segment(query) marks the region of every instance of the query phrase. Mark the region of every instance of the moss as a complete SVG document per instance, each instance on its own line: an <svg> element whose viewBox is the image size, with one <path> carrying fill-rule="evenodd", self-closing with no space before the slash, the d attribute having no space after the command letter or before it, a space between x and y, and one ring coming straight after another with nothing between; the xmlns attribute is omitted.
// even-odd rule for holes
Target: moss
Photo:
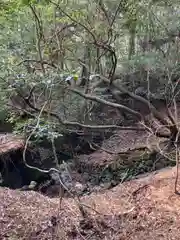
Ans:
<svg viewBox="0 0 180 240"><path fill-rule="evenodd" d="M107 182L112 181L117 183L122 182L126 180L129 180L140 174L141 174L154 171L163 168L167 166L171 166L175 165L175 162L170 160L166 157L165 157L158 153L154 152L142 151L137 150L135 151L130 151L115 158L114 161L103 169L102 170L99 175L99 182ZM170 158L173 160L174 156ZM170 154L173 155L173 152Z"/></svg>

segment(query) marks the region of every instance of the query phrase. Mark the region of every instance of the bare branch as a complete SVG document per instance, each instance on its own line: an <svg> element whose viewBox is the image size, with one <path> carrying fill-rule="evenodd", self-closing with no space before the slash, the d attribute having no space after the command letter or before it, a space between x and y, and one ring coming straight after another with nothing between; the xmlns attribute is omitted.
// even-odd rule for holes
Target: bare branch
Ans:
<svg viewBox="0 0 180 240"><path fill-rule="evenodd" d="M36 12L35 7L30 4L29 5L31 10L35 18L36 31L37 43L37 49L39 57L42 70L43 74L45 74L45 69L44 67L42 54L41 49L41 45L40 43L43 37L44 37L43 34L43 30L42 25Z"/></svg>
<svg viewBox="0 0 180 240"><path fill-rule="evenodd" d="M77 126L82 128L96 130L114 129L124 130L131 131L131 130L138 131L146 131L146 129L145 128L141 128L137 126L138 127L126 127L115 125L87 125L76 122L63 121L62 123L65 125L74 126L72 127L77 127Z"/></svg>
<svg viewBox="0 0 180 240"><path fill-rule="evenodd" d="M115 84L115 82L113 82L113 86L120 91L127 94L128 96L137 101L139 101L146 105L157 120L167 128L170 128L170 123L165 119L161 116L161 115L156 109L149 101L144 98L133 93L129 91L123 87ZM110 82L110 80L100 75L98 75L103 81L109 84ZM116 79L116 81L119 80L121 79Z"/></svg>
<svg viewBox="0 0 180 240"><path fill-rule="evenodd" d="M177 189L177 185L179 176L179 159L180 155L178 147L178 144L180 132L179 130L176 136L176 138L174 144L176 151L176 175L174 189L175 187L175 193L179 195L180 195L180 193Z"/></svg>
<svg viewBox="0 0 180 240"><path fill-rule="evenodd" d="M111 79L110 84L112 84L114 73L115 75L115 72L117 64L117 59L115 51L111 45L106 43L110 42L109 41L109 39L103 42L98 41L94 33L85 25L75 19L61 8L58 4L52 1L49 1L53 4L66 16L73 22L77 24L86 30L91 36L93 40L93 44L98 47L102 49L106 50L111 54L112 60L112 66L109 73L109 78Z"/></svg>
<svg viewBox="0 0 180 240"><path fill-rule="evenodd" d="M65 25L54 34L50 37L49 45L51 43L52 43L53 40L56 34L58 35L64 31L72 27L76 27L78 25L74 23L69 23L71 24L67 24Z"/></svg>
<svg viewBox="0 0 180 240"><path fill-rule="evenodd" d="M140 120L144 119L143 118L141 114L136 111L133 110L123 105L115 103L110 102L100 98L96 96L93 96L89 94L85 94L80 91L76 89L70 89L70 91L71 91L86 99L87 99L101 103L111 107L125 111L135 116Z"/></svg>
<svg viewBox="0 0 180 240"><path fill-rule="evenodd" d="M94 42L96 43L97 39L96 41L96 36L87 28L89 27L87 27L83 24L80 22L79 22L70 15L63 10L59 5L59 4L56 3L52 1L49 1L54 5L66 16L73 22L84 28L92 37Z"/></svg>
<svg viewBox="0 0 180 240"><path fill-rule="evenodd" d="M90 146L93 150L99 150L99 149L103 151L108 153L109 154L121 155L125 155L126 154L130 152L128 151L134 151L138 150L139 151L143 151L147 150L151 152L151 150L147 147L149 146L146 146L136 147L132 149L128 149L127 151L117 151L119 152L109 150L103 147L96 145L98 144L88 142Z"/></svg>
<svg viewBox="0 0 180 240"><path fill-rule="evenodd" d="M113 26L113 25L120 10L120 9L122 2L120 1L118 5L113 18L111 22L111 26Z"/></svg>
<svg viewBox="0 0 180 240"><path fill-rule="evenodd" d="M27 59L25 59L23 60L16 65L17 66L18 66L26 62L32 62L41 64L46 65L53 66L51 67L57 68L57 66L53 63L48 62L44 60L42 62L39 60Z"/></svg>
<svg viewBox="0 0 180 240"><path fill-rule="evenodd" d="M106 9L104 4L102 0L97 0L95 1L97 5L98 5L105 16L108 23L110 26L110 21L108 11Z"/></svg>
<svg viewBox="0 0 180 240"><path fill-rule="evenodd" d="M170 138L170 133L168 133L160 132L160 130L155 128L153 125L153 123L152 125L148 119L145 119L144 121L146 125L145 126L146 130L149 132L153 133L153 135L161 138Z"/></svg>
<svg viewBox="0 0 180 240"><path fill-rule="evenodd" d="M173 116L171 111L169 107L167 107L167 116L168 116L170 120L173 125L176 125L176 122L174 117Z"/></svg>
<svg viewBox="0 0 180 240"><path fill-rule="evenodd" d="M46 111L44 108L42 114L48 115L57 119L60 124L67 126L75 127L79 127L84 129L101 130L112 129L127 130L144 131L145 131L145 128L140 128L139 126L133 127L126 127L115 125L87 125L76 122L64 121L61 118L57 113ZM20 96L29 107L38 113L41 111L41 108L38 108L33 105L29 100L29 98L26 98L21 95Z"/></svg>

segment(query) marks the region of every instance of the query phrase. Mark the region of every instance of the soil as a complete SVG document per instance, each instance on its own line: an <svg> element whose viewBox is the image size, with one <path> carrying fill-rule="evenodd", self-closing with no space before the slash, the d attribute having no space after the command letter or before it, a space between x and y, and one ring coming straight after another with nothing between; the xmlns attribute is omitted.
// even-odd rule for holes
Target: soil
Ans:
<svg viewBox="0 0 180 240"><path fill-rule="evenodd" d="M17 149L21 149L23 148L25 143L24 144L24 140L23 138L19 136L14 136L16 135L12 134L8 133L10 134L0 134L0 155L4 153L6 153L12 151L16 151Z"/></svg>
<svg viewBox="0 0 180 240"><path fill-rule="evenodd" d="M93 194L81 198L81 203L90 207L84 207L85 213L83 218L74 199L63 199L61 210L59 198L50 199L37 193L32 191L28 192L22 192L15 190L11 190L4 188L0 188L0 198L1 202L0 211L0 224L1 230L0 235L0 239L58 239L92 239L96 240L103 239L109 239L116 240L123 239L136 240L168 239L166 240L180 239L180 196L174 193L174 182L176 174L175 168L170 168L149 174L145 177L130 181L119 185L114 188L103 193Z"/></svg>
<svg viewBox="0 0 180 240"><path fill-rule="evenodd" d="M74 171L72 176L74 181L84 184L91 183L92 189L78 200L75 200L77 196L64 198L61 204L61 197L59 196L52 198L33 191L27 191L11 190L7 188L0 188L0 240L33 239L48 239L57 240L55 239L68 240L73 239L77 240L86 239L98 240L102 239L123 240L133 240L168 239L166 240L180 239L180 232L179 228L180 220L180 195L174 194L174 185L176 174L175 168L170 168L161 170L146 174L146 176L138 174L155 170L175 164L173 154L167 156L152 158L150 150L156 150L158 147L164 150L166 145L163 139L158 139L144 132L132 132L120 131L103 143L102 149L88 155L83 155L78 158L75 163L79 172ZM5 152L12 148L15 150L23 147L23 140L14 141L12 138L0 151ZM129 173L127 182L123 182L124 178L123 175L129 169L134 170ZM95 186L99 186L102 182L106 185L100 190L96 191ZM136 149L148 146L147 152ZM110 151L114 152L114 154L107 153L103 148ZM105 183L114 182L112 186ZM124 155L117 153L124 151ZM138 176L138 179L129 180ZM95 179L94 183L91 182Z"/></svg>

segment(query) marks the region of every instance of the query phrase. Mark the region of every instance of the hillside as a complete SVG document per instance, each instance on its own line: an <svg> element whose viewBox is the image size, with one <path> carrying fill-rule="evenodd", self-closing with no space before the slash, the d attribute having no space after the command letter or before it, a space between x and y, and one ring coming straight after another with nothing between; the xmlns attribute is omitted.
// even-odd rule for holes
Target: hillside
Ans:
<svg viewBox="0 0 180 240"><path fill-rule="evenodd" d="M0 2L0 56L0 92L0 240L57 240L131 240L160 239L164 240L179 239L180 207L180 187L176 177L180 152L180 14L178 1L108 0L91 1L87 0L65 1L4 0Z"/></svg>
<svg viewBox="0 0 180 240"><path fill-rule="evenodd" d="M93 194L81 198L82 203L90 207L86 208L88 215L83 219L80 214L74 199L64 199L61 211L59 208L59 198L50 199L32 191L28 192L23 192L11 190L4 188L0 189L1 212L0 223L1 228L0 239L79 239L110 239L114 240L125 239L140 239L144 240L157 239L169 240L178 239L180 232L179 228L180 210L180 197L174 194L173 189L175 174L175 168L168 168L155 173L155 172L117 186L111 190L108 190L103 193Z"/></svg>

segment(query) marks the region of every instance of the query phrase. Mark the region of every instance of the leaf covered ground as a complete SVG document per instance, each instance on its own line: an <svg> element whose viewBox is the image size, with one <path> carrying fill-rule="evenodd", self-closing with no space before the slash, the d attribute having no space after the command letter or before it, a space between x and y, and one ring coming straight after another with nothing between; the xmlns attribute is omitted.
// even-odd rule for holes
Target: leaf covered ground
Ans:
<svg viewBox="0 0 180 240"><path fill-rule="evenodd" d="M180 196L174 194L174 182L176 174L175 168L168 168L155 173L155 172L131 181L121 184L110 190L107 190L101 193L95 193L81 198L81 202L85 205L86 216L83 218L74 199L64 199L61 210L59 198L51 199L38 193L31 191L27 192L23 192L15 190L10 190L6 188L0 188L0 199L1 203L0 208L0 239L93 239L110 239L114 240L133 239L143 240L152 239L179 239L180 235Z"/></svg>

